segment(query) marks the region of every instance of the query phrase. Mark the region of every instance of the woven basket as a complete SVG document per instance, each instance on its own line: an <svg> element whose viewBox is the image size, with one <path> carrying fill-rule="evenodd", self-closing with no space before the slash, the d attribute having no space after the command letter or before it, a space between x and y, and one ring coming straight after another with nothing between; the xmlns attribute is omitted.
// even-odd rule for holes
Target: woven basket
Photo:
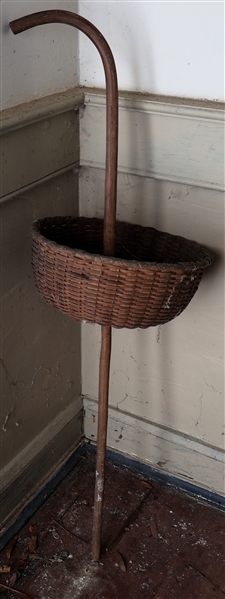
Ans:
<svg viewBox="0 0 225 599"><path fill-rule="evenodd" d="M116 221L116 246L115 257L103 257L103 220L94 218L72 217L56 217L43 219L35 222L32 229L33 247L32 263L36 285L44 301L65 313L71 315L78 321L85 321L118 328L145 328L166 323L181 313L189 303L197 289L205 268L211 264L213 256L211 252L198 244L180 237L158 231L156 229Z"/></svg>
<svg viewBox="0 0 225 599"><path fill-rule="evenodd" d="M45 301L65 313L71 315L78 321L87 321L110 327L144 328L168 322L183 311L190 301L198 287L204 269L212 262L212 253L193 242L153 229L116 221L116 195L118 140L118 90L116 69L113 56L107 42L95 26L81 16L65 11L54 10L28 15L11 23L12 30L16 33L44 23L66 23L75 27L84 32L92 41L97 48L102 59L106 80L106 155L104 220L96 219L65 217L48 218L35 222L32 229L33 247L33 256L32 261L36 285Z"/></svg>

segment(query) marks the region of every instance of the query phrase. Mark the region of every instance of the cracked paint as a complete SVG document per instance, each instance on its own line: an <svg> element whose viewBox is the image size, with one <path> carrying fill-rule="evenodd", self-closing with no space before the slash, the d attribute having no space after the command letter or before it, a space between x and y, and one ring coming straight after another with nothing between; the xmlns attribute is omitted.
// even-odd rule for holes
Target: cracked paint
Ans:
<svg viewBox="0 0 225 599"><path fill-rule="evenodd" d="M5 432L7 432L7 430L6 426L11 415L12 416L13 416L14 406L15 408L14 404L8 413L5 418L5 420L2 426L2 430ZM15 424L18 426L18 423Z"/></svg>
<svg viewBox="0 0 225 599"><path fill-rule="evenodd" d="M195 424L196 428L199 424L202 416L203 398L203 392L202 392L199 398L200 406L200 410L198 418Z"/></svg>
<svg viewBox="0 0 225 599"><path fill-rule="evenodd" d="M119 409L119 405L121 405L125 400L126 402L126 400L128 396L127 392L124 397L121 401L117 402L117 409Z"/></svg>

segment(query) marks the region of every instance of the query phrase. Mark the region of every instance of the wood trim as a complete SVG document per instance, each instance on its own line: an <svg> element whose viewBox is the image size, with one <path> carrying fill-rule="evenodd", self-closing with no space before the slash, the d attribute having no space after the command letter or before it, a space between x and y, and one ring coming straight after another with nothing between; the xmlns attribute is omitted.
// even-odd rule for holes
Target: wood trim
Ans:
<svg viewBox="0 0 225 599"><path fill-rule="evenodd" d="M108 448L129 456L131 458L143 462L168 474L219 494L225 496L223 481L224 455L223 451L200 442L196 439L190 438L171 430L132 415L110 407L109 410L107 444ZM92 442L96 441L98 406L97 401L91 398L84 397L84 428L85 438Z"/></svg>
<svg viewBox="0 0 225 599"><path fill-rule="evenodd" d="M1 113L0 126L0 135L6 134L13 130L16 130L23 127L63 113L72 110L77 111L84 103L84 91L79 86L66 91L41 98L36 99L4 110Z"/></svg>
<svg viewBox="0 0 225 599"><path fill-rule="evenodd" d="M224 113L221 103L185 101L181 99L156 97L143 94L134 94L123 92L119 97L119 150L118 171L129 174L134 174L155 179L178 182L183 184L219 190L224 190ZM85 92L85 109L82 115L80 130L81 150L81 165L99 168L104 168L105 156L105 97L102 91L96 90Z"/></svg>
<svg viewBox="0 0 225 599"><path fill-rule="evenodd" d="M52 423L39 435L10 463L1 472L2 487L0 495L1 525L1 534L4 534L6 529L14 522L24 507L37 495L50 479L52 479L81 441L83 437L83 414L81 398L79 398L68 406L68 408L58 415Z"/></svg>
<svg viewBox="0 0 225 599"><path fill-rule="evenodd" d="M79 166L79 106L83 104L84 95L79 88L67 92L43 98L3 111L1 117L0 137L1 149L2 179L0 195L3 203L22 190L25 190L41 181L49 178L67 169L71 169Z"/></svg>

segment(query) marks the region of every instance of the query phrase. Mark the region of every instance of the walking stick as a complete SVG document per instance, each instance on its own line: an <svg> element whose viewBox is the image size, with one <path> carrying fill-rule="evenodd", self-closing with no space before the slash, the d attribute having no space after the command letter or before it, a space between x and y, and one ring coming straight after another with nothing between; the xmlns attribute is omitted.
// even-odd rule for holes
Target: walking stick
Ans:
<svg viewBox="0 0 225 599"><path fill-rule="evenodd" d="M10 27L13 33L17 34L37 26L50 23L62 23L70 25L80 30L88 36L97 48L101 56L104 68L106 81L106 164L105 187L105 205L103 239L103 255L113 257L115 248L116 191L117 187L117 164L118 142L118 91L116 70L113 56L108 44L105 39L95 26L81 16L62 10L50 10L36 13L15 20L10 23ZM97 446L95 490L93 522L92 549L92 556L94 561L99 561L100 556L104 487L104 480L107 430L109 377L111 349L111 326L101 326L101 333L102 339L99 374L99 400Z"/></svg>

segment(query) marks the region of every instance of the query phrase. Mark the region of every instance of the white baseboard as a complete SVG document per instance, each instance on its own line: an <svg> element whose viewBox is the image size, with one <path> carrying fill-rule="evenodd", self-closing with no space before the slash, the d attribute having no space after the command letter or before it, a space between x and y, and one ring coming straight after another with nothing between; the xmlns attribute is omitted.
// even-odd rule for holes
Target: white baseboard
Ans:
<svg viewBox="0 0 225 599"><path fill-rule="evenodd" d="M119 410L109 407L107 447L147 464L168 474L223 496L225 496L224 479L224 452L199 442L194 439L188 438L177 432L152 423ZM98 401L91 398L84 397L84 431L86 439L95 442L97 435Z"/></svg>
<svg viewBox="0 0 225 599"><path fill-rule="evenodd" d="M28 445L1 471L1 486L0 499L1 521L1 535L14 522L22 510L42 489L48 481L52 479L80 442L83 436L83 417L82 400L80 396L73 402L62 412Z"/></svg>

